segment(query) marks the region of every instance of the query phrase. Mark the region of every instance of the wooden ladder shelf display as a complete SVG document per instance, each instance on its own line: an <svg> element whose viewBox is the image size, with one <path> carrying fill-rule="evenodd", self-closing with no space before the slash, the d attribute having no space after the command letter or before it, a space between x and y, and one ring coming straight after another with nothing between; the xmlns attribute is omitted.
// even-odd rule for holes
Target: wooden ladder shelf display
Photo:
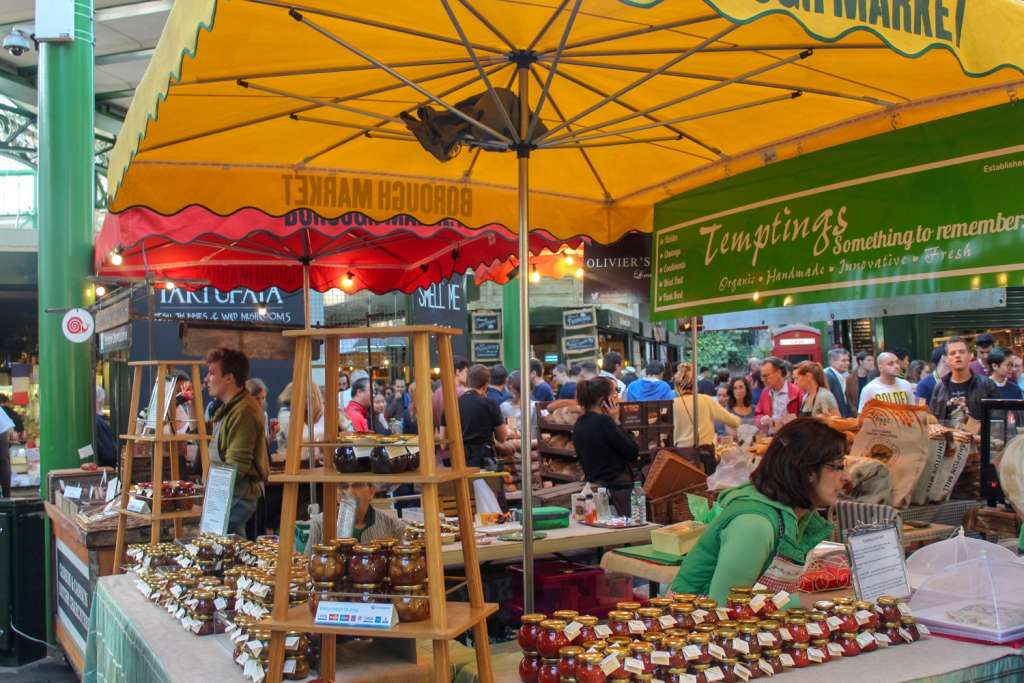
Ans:
<svg viewBox="0 0 1024 683"><path fill-rule="evenodd" d="M184 519L201 517L201 507L195 505L191 510L164 511L162 491L164 453L168 451L171 480L181 479L177 449L166 445L188 441L198 442L205 482L209 468L208 437L201 400L200 366L204 363L196 360L178 361L138 361L128 363L134 369L130 403L131 416L137 418L142 408L143 372L146 367L155 368L155 381L156 406L149 405L147 410L157 410L152 434L145 434L147 424L151 422L151 415L141 427L138 419L131 419L131 433L119 436L123 443L119 513L116 536L113 573L120 574L125 561L125 547L126 521L129 516L148 520L151 526L150 543L160 543L162 521L173 520L174 538L181 539L184 533ZM166 378L175 373L178 367L190 367L190 381L194 388L192 403L198 434L169 434L167 415L174 407L167 404ZM151 443L153 495L150 512L136 512L128 509L136 443Z"/></svg>
<svg viewBox="0 0 1024 683"><path fill-rule="evenodd" d="M440 467L435 460L431 379L430 340L435 337L438 350L444 409L448 432L462 435L456 391L451 336L461 334L460 330L427 324L401 327L323 328L284 331L284 336L296 339L293 375L293 396L305 396L311 376L313 346L322 339L325 359L324 441L312 443L333 450L338 433L339 409L339 341L345 339L408 337L412 342L415 389L413 399L419 425L420 470L390 476L367 473L346 474L335 471L331 457L325 457L324 468L300 470L300 450L309 444L303 437L306 431L306 401L297 400L292 403L285 473L271 476L271 482L282 483L284 487L272 616L259 625L272 631L270 660L266 678L271 683L279 683L283 673L286 631L321 633L321 678L333 679L336 668L336 636L419 639L433 641L433 679L438 682L451 680L449 641L472 628L480 682L493 682L486 619L498 610L497 604L485 603L473 528L469 478L479 470L467 467L462 438L451 439L451 468ZM324 544L334 539L338 502L335 484L344 482L415 483L422 487L430 616L428 621L400 623L391 629L352 628L317 625L306 604L289 609L289 592L299 487L302 483L323 483ZM439 513L438 485L450 481L455 488L469 603L447 602L446 597Z"/></svg>

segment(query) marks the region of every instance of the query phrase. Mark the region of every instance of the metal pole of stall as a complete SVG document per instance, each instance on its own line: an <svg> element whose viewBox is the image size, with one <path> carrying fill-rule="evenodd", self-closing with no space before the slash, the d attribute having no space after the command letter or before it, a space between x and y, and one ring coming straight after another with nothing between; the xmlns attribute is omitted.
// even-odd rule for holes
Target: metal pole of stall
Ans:
<svg viewBox="0 0 1024 683"><path fill-rule="evenodd" d="M303 262L304 325L305 329L311 329L311 298L309 262ZM306 410L306 423L308 440L311 442L315 441L315 417L313 409L313 393L315 389L310 376L306 396L307 405ZM314 515L318 510L317 504L316 487L315 483L309 482L310 497L309 514ZM324 355L330 351L326 343L322 346ZM316 450L311 448L311 457L310 468L314 466L312 453ZM330 439L336 440L337 435L330 435Z"/></svg>
<svg viewBox="0 0 1024 683"><path fill-rule="evenodd" d="M699 448L699 424L698 420L699 400L699 390L698 392L699 380L698 351L697 343L698 331L697 326L698 318L695 316L691 318L691 354L692 358L694 383L693 388L693 445L695 449Z"/></svg>

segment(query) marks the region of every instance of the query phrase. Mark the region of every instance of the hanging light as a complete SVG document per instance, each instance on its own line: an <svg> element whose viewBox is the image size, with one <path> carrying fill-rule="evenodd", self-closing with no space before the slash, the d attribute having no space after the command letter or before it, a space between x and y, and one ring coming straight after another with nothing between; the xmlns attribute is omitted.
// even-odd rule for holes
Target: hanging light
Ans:
<svg viewBox="0 0 1024 683"><path fill-rule="evenodd" d="M106 291L105 287L102 285L96 285L94 289L94 293L97 298L105 295Z"/></svg>
<svg viewBox="0 0 1024 683"><path fill-rule="evenodd" d="M574 265L575 261L573 255L567 252L564 257L564 261L565 265L570 267Z"/></svg>
<svg viewBox="0 0 1024 683"><path fill-rule="evenodd" d="M753 301L758 301L760 298L760 293L758 292L754 292L752 296Z"/></svg>
<svg viewBox="0 0 1024 683"><path fill-rule="evenodd" d="M783 306L787 306L791 305L793 301L792 296L787 295L784 299L783 304Z"/></svg>
<svg viewBox="0 0 1024 683"><path fill-rule="evenodd" d="M536 266L532 266L531 271L530 277L530 281L535 284L540 282L541 278L539 273L537 270Z"/></svg>
<svg viewBox="0 0 1024 683"><path fill-rule="evenodd" d="M119 252L113 251L110 256L111 263L115 266L119 266L123 263L123 258Z"/></svg>
<svg viewBox="0 0 1024 683"><path fill-rule="evenodd" d="M262 304L258 306L257 311L258 316L263 317L267 315L268 311L268 310L266 306Z"/></svg>
<svg viewBox="0 0 1024 683"><path fill-rule="evenodd" d="M174 282L171 280L167 280L164 285L165 289L169 291L174 290L176 286Z"/></svg>
<svg viewBox="0 0 1024 683"><path fill-rule="evenodd" d="M581 266L575 270L574 275L577 279L583 279L583 278L585 274L584 268Z"/></svg>
<svg viewBox="0 0 1024 683"><path fill-rule="evenodd" d="M354 285L354 277L351 272L347 272L342 281L342 285L345 289L350 288Z"/></svg>

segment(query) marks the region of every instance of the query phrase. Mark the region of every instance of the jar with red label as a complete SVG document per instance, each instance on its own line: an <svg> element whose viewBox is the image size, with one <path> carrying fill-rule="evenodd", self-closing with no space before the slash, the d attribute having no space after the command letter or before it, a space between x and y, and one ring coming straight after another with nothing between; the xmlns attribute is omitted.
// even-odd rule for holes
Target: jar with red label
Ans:
<svg viewBox="0 0 1024 683"><path fill-rule="evenodd" d="M784 672L784 666L781 660L782 651L779 649L766 649L762 651L762 660L771 666L776 675Z"/></svg>
<svg viewBox="0 0 1024 683"><path fill-rule="evenodd" d="M600 666L604 656L598 653L590 653L580 656L575 675L577 683L605 683L606 677Z"/></svg>
<svg viewBox="0 0 1024 683"><path fill-rule="evenodd" d="M877 605L876 610L880 616L880 622L885 623L898 623L902 615L898 606L899 602L898 598L891 596L882 596L877 599Z"/></svg>
<svg viewBox="0 0 1024 683"><path fill-rule="evenodd" d="M738 637L738 631L733 628L720 626L716 631L713 640L713 642L724 650L726 657L737 658L739 653L737 653L733 640Z"/></svg>
<svg viewBox="0 0 1024 683"><path fill-rule="evenodd" d="M662 613L660 609L648 607L637 610L637 618L645 625L645 632L653 632L657 633L663 631L659 619Z"/></svg>
<svg viewBox="0 0 1024 683"><path fill-rule="evenodd" d="M700 653L697 657L692 658L687 660L691 664L705 664L710 665L712 662L712 657L709 652L710 638L709 634L699 633L692 633L687 637L688 645L695 646L699 649Z"/></svg>
<svg viewBox="0 0 1024 683"><path fill-rule="evenodd" d="M832 630L828 622L828 616L825 612L816 611L809 613L808 618L807 628L812 640L816 638L822 638L826 639L830 638L832 634Z"/></svg>
<svg viewBox="0 0 1024 683"><path fill-rule="evenodd" d="M855 620L857 620L861 630L868 629L873 630L877 628L879 624L879 617L872 604L866 601L857 601L853 603Z"/></svg>
<svg viewBox="0 0 1024 683"><path fill-rule="evenodd" d="M749 672L749 680L760 679L766 675L761 669L759 664L760 660L760 655L750 654L748 655L743 655L741 659L741 663Z"/></svg>
<svg viewBox="0 0 1024 683"><path fill-rule="evenodd" d="M788 652L794 663L794 668L807 668L811 663L808 653L809 643L805 642L796 642L791 644Z"/></svg>
<svg viewBox="0 0 1024 683"><path fill-rule="evenodd" d="M785 627L788 631L791 637L791 642L795 643L806 644L810 643L810 636L806 628L807 618L803 616L789 616Z"/></svg>
<svg viewBox="0 0 1024 683"><path fill-rule="evenodd" d="M543 658L537 674L537 683L560 683L559 662L558 658Z"/></svg>
<svg viewBox="0 0 1024 683"><path fill-rule="evenodd" d="M616 610L621 611L628 612L632 614L631 618L635 618L637 610L641 608L641 604L638 602L630 601L616 602Z"/></svg>
<svg viewBox="0 0 1024 683"><path fill-rule="evenodd" d="M811 663L827 663L831 661L833 657L828 648L829 640L827 639L816 639L811 642L809 650L809 654L812 649L822 654L820 656L821 662L815 662L813 658Z"/></svg>
<svg viewBox="0 0 1024 683"><path fill-rule="evenodd" d="M560 649L570 644L567 637L564 632L564 629L567 624L564 620L548 619L540 623L540 631L536 639L536 644L537 652L545 659L553 659L557 661Z"/></svg>
<svg viewBox="0 0 1024 683"><path fill-rule="evenodd" d="M585 653L582 647L569 645L560 649L558 670L561 677L568 678L574 678L581 656Z"/></svg>
<svg viewBox="0 0 1024 683"><path fill-rule="evenodd" d="M387 562L380 548L374 545L357 545L353 547L353 552L348 565L348 578L355 584L380 584L385 576Z"/></svg>
<svg viewBox="0 0 1024 683"><path fill-rule="evenodd" d="M537 683L538 674L542 663L540 656L532 653L525 653L519 664L519 672L520 680L524 683Z"/></svg>
<svg viewBox="0 0 1024 683"><path fill-rule="evenodd" d="M669 656L669 667L676 668L684 668L688 665L683 651L688 642L685 639L673 637L667 638L663 641L661 646L663 650L667 652Z"/></svg>
<svg viewBox="0 0 1024 683"><path fill-rule="evenodd" d="M905 616L900 619L901 628L909 633L913 642L919 641L921 638L920 632L915 618L911 616Z"/></svg>
<svg viewBox="0 0 1024 683"><path fill-rule="evenodd" d="M614 636L624 636L628 637L630 633L628 622L633 619L634 614L630 611L620 610L616 610L608 612L608 625Z"/></svg>
<svg viewBox="0 0 1024 683"><path fill-rule="evenodd" d="M574 642L581 643L592 640L597 640L598 636L596 635L595 628L599 622L597 616L584 615L576 617L575 621L582 626Z"/></svg>
<svg viewBox="0 0 1024 683"><path fill-rule="evenodd" d="M740 654L748 654L759 655L763 649L758 639L759 626L750 624L743 624L738 627L738 639L746 643L747 652Z"/></svg>
<svg viewBox="0 0 1024 683"><path fill-rule="evenodd" d="M855 615L855 607L848 605L835 607L835 618L840 620L840 624L836 631L844 633L857 633L860 628Z"/></svg>
<svg viewBox="0 0 1024 683"><path fill-rule="evenodd" d="M654 648L650 643L644 642L634 642L629 646L630 656L642 662L645 673L651 673L655 670L651 659Z"/></svg>
<svg viewBox="0 0 1024 683"><path fill-rule="evenodd" d="M900 645L906 643L899 633L900 625L899 621L894 622L885 622L882 628L877 632L888 636L891 645Z"/></svg>
<svg viewBox="0 0 1024 683"><path fill-rule="evenodd" d="M733 657L727 657L720 662L718 666L723 676L722 683L736 683L739 679L735 672L735 668L738 663L738 659Z"/></svg>
<svg viewBox="0 0 1024 683"><path fill-rule="evenodd" d="M754 617L755 613L750 604L752 596L739 594L731 594L728 596L727 611L730 619L737 620L744 618Z"/></svg>
<svg viewBox="0 0 1024 683"><path fill-rule="evenodd" d="M537 652L536 640L540 630L540 624L547 618L545 614L534 613L532 614L525 614L520 618L521 624L517 636L517 641L521 649L525 652L533 653Z"/></svg>
<svg viewBox="0 0 1024 683"><path fill-rule="evenodd" d="M846 633L840 633L837 642L843 650L843 657L851 657L858 656L861 652L861 648L858 642L856 634Z"/></svg>
<svg viewBox="0 0 1024 683"><path fill-rule="evenodd" d="M696 608L707 613L704 617L703 623L717 624L719 620L717 611L718 603L715 599L710 598L706 598L697 601L695 604Z"/></svg>
<svg viewBox="0 0 1024 683"><path fill-rule="evenodd" d="M693 628L695 624L692 614L695 608L693 603L683 602L685 603L674 603L670 608L670 614L676 619L677 628L689 630Z"/></svg>

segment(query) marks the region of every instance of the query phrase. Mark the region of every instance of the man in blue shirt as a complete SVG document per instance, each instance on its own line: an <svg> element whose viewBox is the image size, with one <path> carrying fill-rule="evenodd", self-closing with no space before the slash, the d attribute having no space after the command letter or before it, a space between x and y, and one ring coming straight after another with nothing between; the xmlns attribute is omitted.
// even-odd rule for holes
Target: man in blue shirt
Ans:
<svg viewBox="0 0 1024 683"><path fill-rule="evenodd" d="M567 369L565 365L558 364L553 371L553 377L558 387L557 400L567 399L571 400L576 398L576 378L579 373L579 366L574 364L572 369Z"/></svg>
<svg viewBox="0 0 1024 683"><path fill-rule="evenodd" d="M543 379L543 365L538 359L532 359L530 363L529 375L530 383L532 387L532 399L536 401L553 401L555 397L552 389L548 383Z"/></svg>
<svg viewBox="0 0 1024 683"><path fill-rule="evenodd" d="M512 397L511 393L507 391L506 384L508 377L508 370L503 365L499 364L492 367L490 372L491 376L491 382L487 389L487 398L493 401L499 406L504 402Z"/></svg>
<svg viewBox="0 0 1024 683"><path fill-rule="evenodd" d="M664 371L664 365L659 361L650 361L645 368L643 377L629 384L626 391L625 400L630 401L641 401L670 400L674 398L675 394L670 386L661 377Z"/></svg>
<svg viewBox="0 0 1024 683"><path fill-rule="evenodd" d="M949 371L946 363L946 353L945 342L939 346L933 349L931 356L931 361L934 368L932 372L921 378L916 387L915 394L919 404L928 406L929 404L937 382Z"/></svg>

